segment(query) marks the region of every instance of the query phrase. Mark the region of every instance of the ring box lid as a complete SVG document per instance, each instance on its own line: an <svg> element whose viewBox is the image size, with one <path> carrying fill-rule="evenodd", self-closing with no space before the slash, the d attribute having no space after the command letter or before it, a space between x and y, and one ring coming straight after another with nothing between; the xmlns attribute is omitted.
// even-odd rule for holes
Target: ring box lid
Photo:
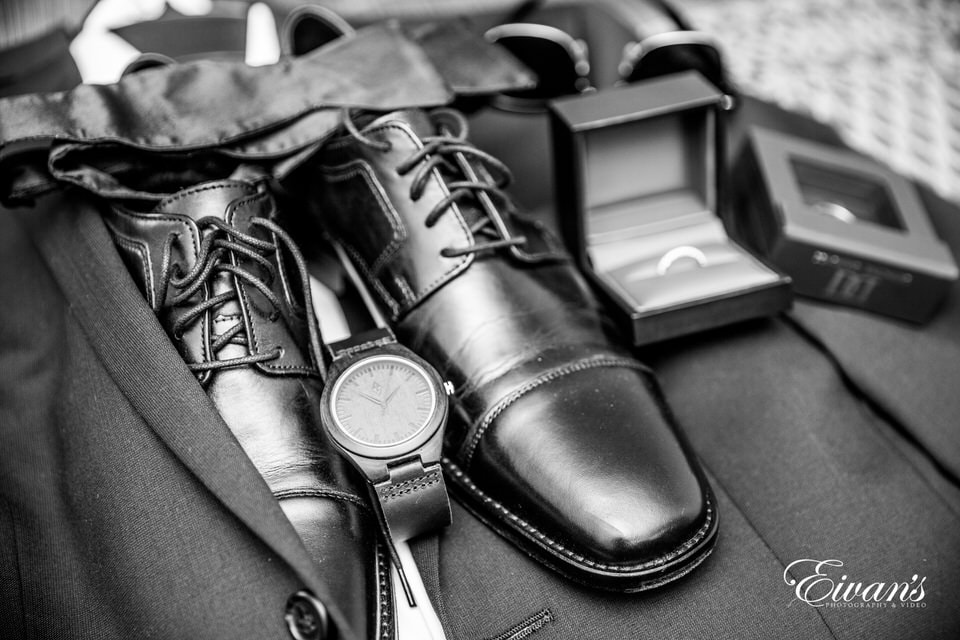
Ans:
<svg viewBox="0 0 960 640"><path fill-rule="evenodd" d="M696 73L689 72L646 82L638 86L553 102L553 112L576 137L578 157L585 159L579 177L582 215L578 216L581 227L575 235L583 241L575 244L588 253L596 245L625 239L703 222L707 216L715 216L718 198L715 106L721 103L723 95ZM638 140L642 140L642 149L638 152Z"/></svg>

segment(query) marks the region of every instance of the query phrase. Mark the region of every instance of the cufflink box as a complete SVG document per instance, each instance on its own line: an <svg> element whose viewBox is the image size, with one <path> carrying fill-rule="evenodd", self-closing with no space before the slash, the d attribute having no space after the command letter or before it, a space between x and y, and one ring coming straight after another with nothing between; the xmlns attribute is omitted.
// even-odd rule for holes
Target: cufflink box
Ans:
<svg viewBox="0 0 960 640"><path fill-rule="evenodd" d="M552 138L554 145L556 197L561 230L578 263L611 307L635 345L642 345L755 317L770 315L790 307L792 296L789 279L730 239L722 221L724 170L722 132L724 95L695 72L686 72L589 94L556 100L551 105Z"/></svg>
<svg viewBox="0 0 960 640"><path fill-rule="evenodd" d="M958 279L958 269L947 245L938 239L913 184L879 163L850 152L755 126L737 163L735 174L735 201L746 216L735 222L737 235L792 277L796 293L919 323L929 320L949 290L950 283Z"/></svg>

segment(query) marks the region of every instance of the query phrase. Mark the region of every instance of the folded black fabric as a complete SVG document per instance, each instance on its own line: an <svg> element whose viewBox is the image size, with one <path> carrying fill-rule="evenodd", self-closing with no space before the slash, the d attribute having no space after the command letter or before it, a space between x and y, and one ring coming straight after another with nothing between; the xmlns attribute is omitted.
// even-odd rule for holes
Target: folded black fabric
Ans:
<svg viewBox="0 0 960 640"><path fill-rule="evenodd" d="M518 62L456 25L417 32L426 43L423 47L395 23L369 27L300 58L285 59L275 65L256 67L230 61L201 61L144 70L111 85L83 85L66 92L20 96L0 101L0 167L3 171L0 196L9 203L49 191L57 181L75 184L108 197L156 199L170 194L147 192L123 181L132 174L157 173L156 161L169 166L172 154L188 154L196 165L226 163L225 158L272 164L322 140L339 122L339 108L387 110L416 106L437 106L451 101L456 91L475 92L529 84L531 76ZM448 79L432 60L443 59ZM469 74L449 72L457 68L475 69Z"/></svg>

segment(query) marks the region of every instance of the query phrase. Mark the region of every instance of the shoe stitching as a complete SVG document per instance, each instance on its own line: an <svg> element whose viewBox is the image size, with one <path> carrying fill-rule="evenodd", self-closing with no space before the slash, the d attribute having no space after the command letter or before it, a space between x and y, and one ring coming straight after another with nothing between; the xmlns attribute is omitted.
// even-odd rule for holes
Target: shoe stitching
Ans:
<svg viewBox="0 0 960 640"><path fill-rule="evenodd" d="M321 171L329 181L336 183L344 182L357 176L361 177L382 210L387 213L386 218L393 233L392 239L369 267L370 273L378 273L400 250L408 235L405 227L396 209L388 199L381 184L376 178L373 170L365 160L355 160L340 165L320 167Z"/></svg>
<svg viewBox="0 0 960 640"><path fill-rule="evenodd" d="M164 205L170 205L190 195L196 194L208 191L228 189L238 187L251 188L248 184L238 181L231 181L226 184L221 183L203 186L185 190L175 195L164 201Z"/></svg>
<svg viewBox="0 0 960 640"><path fill-rule="evenodd" d="M260 341L257 335L255 323L253 321L251 307L244 283L234 278L235 286L239 293L242 313L252 344L248 345L248 352L259 354L261 349ZM299 372L307 374L316 374L315 368L305 365L279 365L271 363L257 363L258 367L274 371L282 371ZM259 199L267 199L270 195L264 192L251 195L237 201L233 206L234 212L241 207L254 202ZM231 215L228 221L232 224L234 215Z"/></svg>
<svg viewBox="0 0 960 640"><path fill-rule="evenodd" d="M402 311L407 311L424 299L435 290L467 269L472 263L474 259L474 253L465 256L453 267L418 291L414 300L400 308L394 310L394 320L398 319ZM393 123L388 123L366 130L368 133L385 131L391 129L395 129L403 134L419 149L423 149L423 144L415 134L406 126ZM454 202L450 204L454 218L461 229L468 244L474 244L475 240L468 226L464 220L458 204ZM432 178L440 188L442 193L446 196L450 193L437 168L432 168L431 173ZM353 138L348 138L337 144L331 145L331 149L353 142Z"/></svg>
<svg viewBox="0 0 960 640"><path fill-rule="evenodd" d="M241 208L254 203L259 200L264 201L266 200L271 196L265 191L244 196L229 204L230 213L227 222L233 225L237 213ZM253 215L250 217L257 217L259 216Z"/></svg>
<svg viewBox="0 0 960 640"><path fill-rule="evenodd" d="M186 216L180 215L168 215L153 213L138 213L129 211L124 209L115 208L111 210L120 216L130 218L134 220L150 222L155 221L160 221L177 223L185 226L189 230L194 252L194 258L199 254L200 246L200 240L195 232L196 224L189 224L194 222Z"/></svg>
<svg viewBox="0 0 960 640"><path fill-rule="evenodd" d="M254 322L251 316L247 322L246 317L253 315L250 310L250 303L248 299L245 286L242 282L236 282L235 284L240 296L242 309L245 310L245 322L249 330L249 334L252 339L252 345L248 345L248 351L252 354L260 354L260 342L257 336ZM279 365L270 363L257 363L258 367L266 368L273 371L282 371L301 372L307 374L316 374L317 372L314 368L306 365Z"/></svg>
<svg viewBox="0 0 960 640"><path fill-rule="evenodd" d="M473 457L480 442L492 424L506 409L535 388L569 374L593 368L604 367L625 367L649 372L649 368L639 362L625 358L603 358L594 360L584 359L546 372L510 393L484 414L482 418L478 421L479 425L463 451L462 460L465 468L469 468Z"/></svg>
<svg viewBox="0 0 960 640"><path fill-rule="evenodd" d="M416 299L416 295L407 282L400 274L394 274L394 282L403 294L406 304L412 304Z"/></svg>
<svg viewBox="0 0 960 640"><path fill-rule="evenodd" d="M142 273L147 290L148 300L152 308L156 301L156 294L153 281L152 272L152 262L150 256L148 247L145 242L130 238L114 230L113 236L117 243L128 250L135 252L140 256Z"/></svg>
<svg viewBox="0 0 960 640"><path fill-rule="evenodd" d="M704 523L692 537L666 554L645 562L628 565L617 565L595 561L571 550L557 542L525 520L513 513L506 507L480 490L450 458L443 457L441 461L447 471L460 486L476 495L483 505L491 507L505 516L507 520L558 553L580 564L607 571L625 573L655 568L669 562L686 552L701 541L710 531L714 517L713 502L709 493L705 497L706 515Z"/></svg>
<svg viewBox="0 0 960 640"><path fill-rule="evenodd" d="M351 245L341 240L340 244L343 248L353 259L353 263L361 272L365 277L367 282L378 292L385 303L390 307L393 320L397 317L401 308L398 303L382 284L379 279L374 276L367 267L364 261L357 250Z"/></svg>

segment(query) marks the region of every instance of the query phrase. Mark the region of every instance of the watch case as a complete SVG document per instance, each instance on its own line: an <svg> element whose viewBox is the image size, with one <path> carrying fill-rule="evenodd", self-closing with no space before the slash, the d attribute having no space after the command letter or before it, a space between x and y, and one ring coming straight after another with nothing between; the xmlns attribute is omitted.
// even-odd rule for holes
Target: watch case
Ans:
<svg viewBox="0 0 960 640"><path fill-rule="evenodd" d="M441 458L443 430L448 414L449 398L443 382L433 368L418 356L403 346L393 343L381 345L336 359L330 367L321 399L321 418L333 442L370 480L375 482L389 477L389 465L409 459L412 455L418 455L424 464L437 461ZM434 387L436 407L427 427L410 440L386 447L371 446L359 442L341 429L334 418L331 406L337 380L350 366L368 358L385 355L396 356L413 362L424 371Z"/></svg>

